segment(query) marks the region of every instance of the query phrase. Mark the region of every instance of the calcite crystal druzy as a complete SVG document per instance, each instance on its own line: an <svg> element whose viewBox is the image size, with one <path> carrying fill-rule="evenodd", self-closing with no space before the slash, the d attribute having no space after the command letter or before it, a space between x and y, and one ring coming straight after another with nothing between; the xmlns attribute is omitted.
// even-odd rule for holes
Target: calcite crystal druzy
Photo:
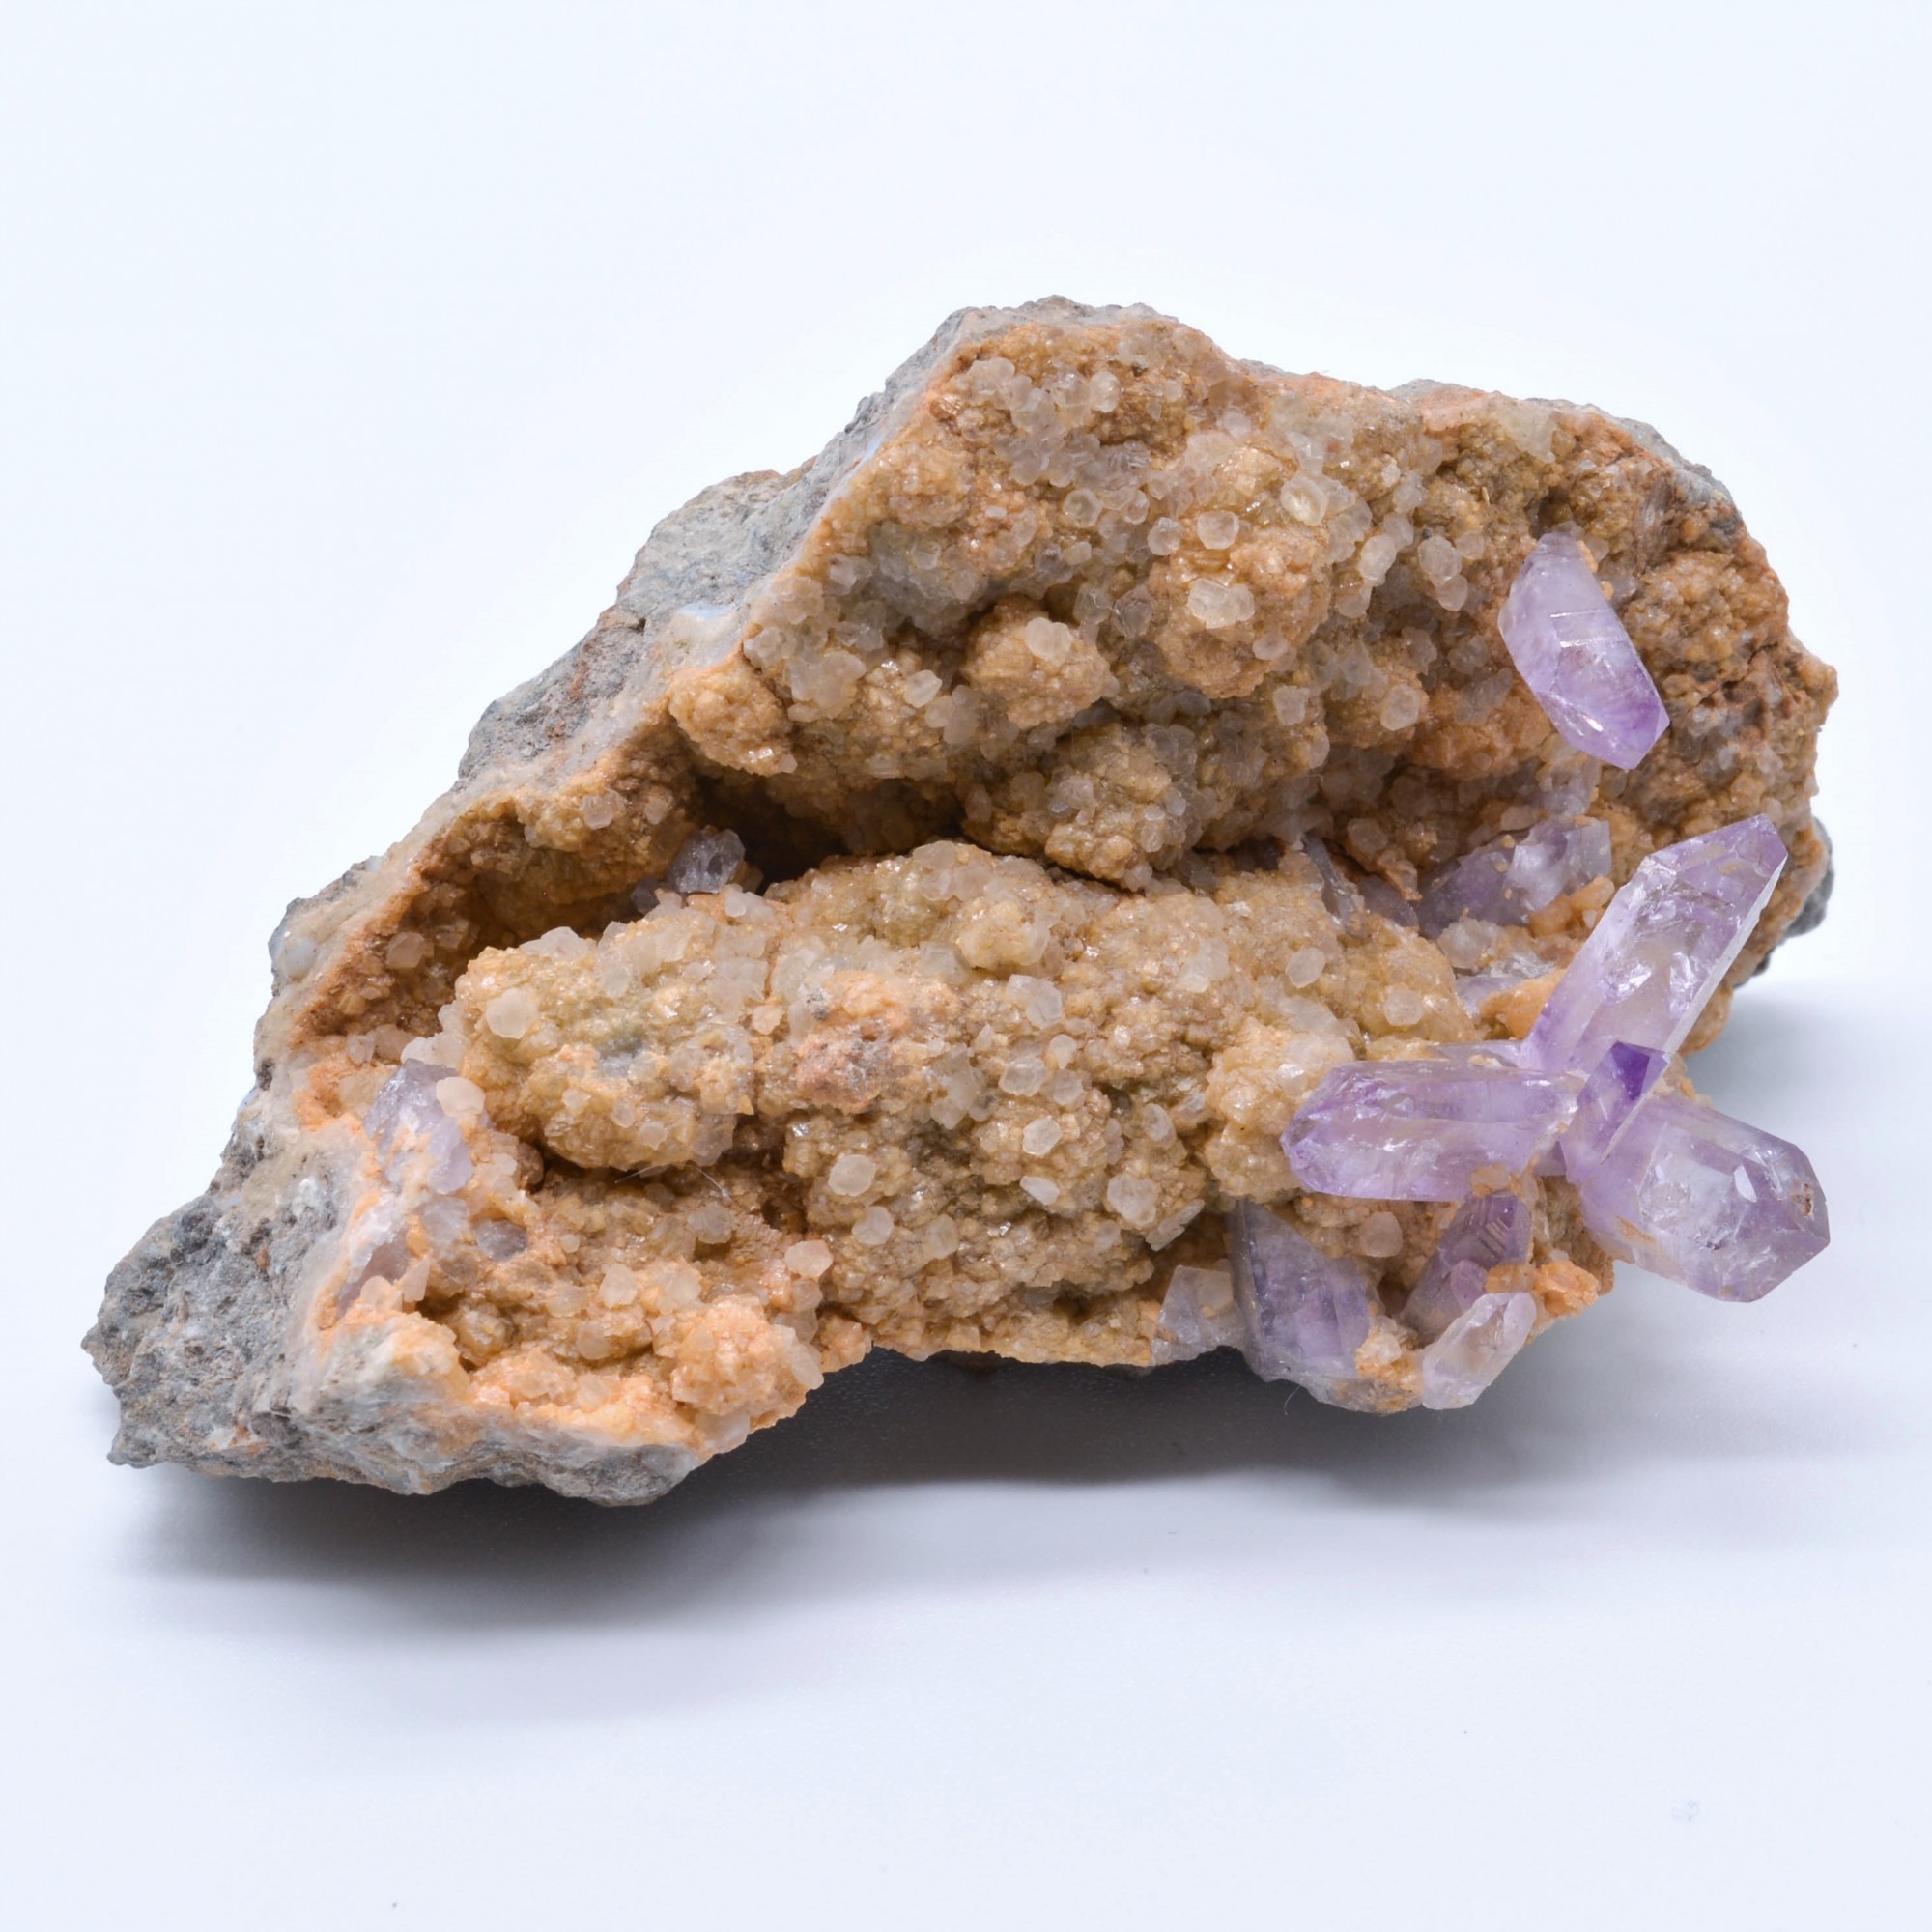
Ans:
<svg viewBox="0 0 1932 1932"><path fill-rule="evenodd" d="M1807 798L1832 673L1790 636L1781 589L1724 492L1640 424L1427 383L1391 394L1232 360L1197 332L1147 312L1049 302L956 315L811 464L710 489L655 530L614 604L575 650L485 715L453 787L394 848L292 910L273 939L274 994L256 1035L256 1079L211 1191L155 1227L115 1273L90 1346L124 1405L118 1457L271 1476L342 1475L417 1492L478 1474L617 1501L648 1499L876 1347L1145 1367L1274 1324L1279 1362L1330 1399L1382 1410L1464 1400L1500 1350L1605 1291L1612 1266L1555 1156L1505 1177L1512 1208L1317 1192L1297 1179L1279 1137L1327 1074L1362 1064L1442 1061L1463 1078L1514 1054L1615 891L1659 847L1761 816L1791 856L1690 1038L1700 1045L1826 874ZM1570 743L1513 661L1500 617L1527 559L1552 535L1594 570L1669 720L1629 771Z"/></svg>

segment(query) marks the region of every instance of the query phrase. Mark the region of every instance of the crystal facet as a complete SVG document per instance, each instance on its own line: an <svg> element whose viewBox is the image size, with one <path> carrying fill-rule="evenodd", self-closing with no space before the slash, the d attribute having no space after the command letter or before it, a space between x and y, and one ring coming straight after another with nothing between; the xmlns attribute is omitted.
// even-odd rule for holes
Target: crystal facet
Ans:
<svg viewBox="0 0 1932 1932"><path fill-rule="evenodd" d="M1610 1046L1587 1079L1577 1104L1577 1114L1558 1143L1564 1174L1574 1181L1580 1180L1603 1160L1634 1111L1657 1083L1668 1063L1666 1054L1619 1040Z"/></svg>
<svg viewBox="0 0 1932 1932"><path fill-rule="evenodd" d="M385 1179L393 1185L401 1185L413 1175L435 1194L453 1194L469 1182L474 1165L460 1126L440 1104L437 1089L451 1078L451 1068L421 1060L408 1060L379 1090L364 1118L365 1127L378 1151Z"/></svg>
<svg viewBox="0 0 1932 1932"><path fill-rule="evenodd" d="M1283 1145L1296 1177L1311 1189L1356 1198L1450 1201L1471 1194L1486 1168L1502 1179L1529 1168L1550 1148L1574 1112L1581 1079L1568 1072L1484 1066L1438 1060L1352 1064L1329 1072L1283 1134Z"/></svg>
<svg viewBox="0 0 1932 1932"><path fill-rule="evenodd" d="M1435 1410L1469 1406L1490 1386L1525 1344L1535 1324L1538 1304L1530 1293L1484 1293L1421 1353L1421 1406Z"/></svg>
<svg viewBox="0 0 1932 1932"><path fill-rule="evenodd" d="M1795 1146L1691 1098L1657 1094L1639 1105L1601 1164L1579 1189L1587 1226L1613 1253L1720 1300L1752 1301L1763 1295L1828 1245L1829 1230L1824 1195L1809 1161Z"/></svg>
<svg viewBox="0 0 1932 1932"><path fill-rule="evenodd" d="M1529 554L1509 592L1499 618L1503 638L1517 668L1563 738L1576 748L1626 771L1636 766L1668 726L1668 716L1653 680L1599 583L1591 554L1575 533L1559 531L1543 536Z"/></svg>
<svg viewBox="0 0 1932 1932"><path fill-rule="evenodd" d="M1226 1269L1179 1265L1175 1268L1162 1303L1151 1347L1151 1364L1156 1367L1187 1360L1217 1349L1241 1346L1245 1335L1236 1303L1231 1273Z"/></svg>
<svg viewBox="0 0 1932 1932"><path fill-rule="evenodd" d="M1358 1264L1330 1257L1278 1216L1251 1202L1236 1200L1229 1216L1230 1256L1236 1302L1245 1333L1242 1346L1251 1368L1265 1379L1295 1379L1330 1400L1338 1387L1355 1378L1355 1353L1368 1335L1374 1315L1367 1273Z"/></svg>
<svg viewBox="0 0 1932 1932"><path fill-rule="evenodd" d="M1469 917L1497 924L1519 924L1558 898L1609 872L1611 860L1610 830L1605 821L1586 817L1549 818L1520 837L1496 840L1435 871L1425 887L1418 911L1421 929L1433 938L1462 917Z"/></svg>
<svg viewBox="0 0 1932 1932"><path fill-rule="evenodd" d="M1531 1249L1531 1216L1525 1204L1515 1193L1501 1192L1466 1200L1453 1216L1403 1310L1403 1321L1426 1342L1441 1334L1484 1293L1490 1269L1528 1260Z"/></svg>
<svg viewBox="0 0 1932 1932"><path fill-rule="evenodd" d="M1751 932L1786 860L1785 848L1771 821L1760 815L1652 853L1616 895L1550 996L1522 1048L1525 1065L1593 1070L1612 1044L1622 1041L1670 1054L1678 1049Z"/></svg>

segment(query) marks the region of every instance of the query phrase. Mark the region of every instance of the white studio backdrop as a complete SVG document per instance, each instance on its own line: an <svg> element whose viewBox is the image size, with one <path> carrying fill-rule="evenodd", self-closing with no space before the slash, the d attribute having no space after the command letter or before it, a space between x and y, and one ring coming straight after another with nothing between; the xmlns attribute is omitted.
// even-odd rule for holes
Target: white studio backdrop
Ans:
<svg viewBox="0 0 1932 1932"><path fill-rule="evenodd" d="M1923 743L1928 142L1924 8L72 5L14 3L0 12L0 597L14 830L7 845L7 1301L4 1910L21 1928L462 1925L1122 1926L1904 1927L1923 1924L1932 1432L1926 1413ZM1472 1412L1378 1421L1334 1413L1211 1361L1134 1385L1092 1374L871 1363L644 1513L484 1490L415 1502L329 1485L279 1490L105 1464L113 1407L76 1349L106 1270L150 1221L204 1185L240 1094L281 908L400 834L447 780L475 714L584 631L656 519L720 475L799 462L952 307L1050 294L1154 303L1247 356L1386 384L1428 374L1642 416L1725 479L1787 583L1799 632L1843 674L1821 774L1842 880L1828 926L1780 954L1700 1070L1720 1104L1805 1145L1830 1190L1835 1245L1765 1304L1725 1308L1642 1277L1539 1347Z"/></svg>

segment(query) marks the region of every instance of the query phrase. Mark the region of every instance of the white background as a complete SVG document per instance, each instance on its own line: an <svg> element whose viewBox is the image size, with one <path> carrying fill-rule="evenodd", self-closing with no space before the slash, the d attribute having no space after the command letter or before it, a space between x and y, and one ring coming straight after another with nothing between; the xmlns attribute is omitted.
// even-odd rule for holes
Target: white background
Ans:
<svg viewBox="0 0 1932 1932"><path fill-rule="evenodd" d="M5 658L5 1399L0 1881L18 1927L975 1926L1913 1927L1932 1922L1926 1849L1932 1422L1927 1420L1925 856L1928 15L1924 8L899 6L15 5L0 11L0 617ZM111 1404L75 1348L113 1260L213 1171L268 985L264 941L286 902L398 835L447 780L476 712L586 629L654 521L711 479L803 459L952 307L1049 294L1155 303L1256 358L1389 384L1419 374L1594 402L1650 420L1727 481L1789 586L1797 627L1844 675L1821 767L1842 880L1829 926L1781 954L1702 1069L1719 1102L1807 1146L1830 1190L1835 1245L1766 1304L1723 1307L1642 1277L1536 1348L1473 1412L1363 1420L1204 1363L1136 1385L1087 1373L869 1363L647 1512L481 1490L424 1500L110 1468Z"/></svg>

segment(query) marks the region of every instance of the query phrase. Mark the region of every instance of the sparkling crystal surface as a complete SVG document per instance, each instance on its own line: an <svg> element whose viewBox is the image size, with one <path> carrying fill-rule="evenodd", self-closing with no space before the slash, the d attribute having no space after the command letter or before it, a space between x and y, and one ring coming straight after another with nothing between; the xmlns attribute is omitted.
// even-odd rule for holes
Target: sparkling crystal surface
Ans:
<svg viewBox="0 0 1932 1932"><path fill-rule="evenodd" d="M1658 690L1624 627L1602 591L1589 552L1576 534L1559 530L1541 537L1513 583L1499 617L1503 639L1518 668L1562 737L1577 749L1624 770L1634 768L1666 729L1669 721Z"/></svg>
<svg viewBox="0 0 1932 1932"><path fill-rule="evenodd" d="M1457 1209L1404 1308L1403 1321L1426 1342L1439 1336L1484 1293L1490 1269L1528 1260L1531 1249L1531 1216L1526 1205L1514 1193L1502 1192L1470 1199Z"/></svg>
<svg viewBox="0 0 1932 1932"><path fill-rule="evenodd" d="M1558 1143L1563 1172L1574 1181L1581 1179L1601 1162L1637 1106L1655 1086L1667 1065L1667 1056L1658 1050L1614 1041L1586 1080L1575 1117Z"/></svg>
<svg viewBox="0 0 1932 1932"><path fill-rule="evenodd" d="M1433 938L1460 918L1470 917L1498 924L1520 924L1554 900L1609 872L1611 860L1610 831L1605 821L1585 817L1549 818L1520 837L1496 840L1435 871L1425 886L1418 911L1421 929Z"/></svg>
<svg viewBox="0 0 1932 1932"><path fill-rule="evenodd" d="M1760 815L1652 853L1615 896L1551 995L1522 1047L1525 1065L1592 1071L1611 1046L1620 1041L1671 1054L1677 1050L1747 940L1771 895L1787 854L1775 827Z"/></svg>
<svg viewBox="0 0 1932 1932"><path fill-rule="evenodd" d="M1236 1201L1228 1222L1234 1293L1244 1333L1242 1347L1253 1371L1267 1379L1293 1379L1322 1392L1355 1378L1355 1353L1368 1335L1374 1315L1368 1276L1359 1264L1328 1256L1277 1215L1248 1201Z"/></svg>
<svg viewBox="0 0 1932 1932"><path fill-rule="evenodd" d="M1655 1094L1636 1108L1605 1157L1584 1180L1580 1194L1586 1225L1613 1253L1720 1300L1750 1301L1761 1297L1829 1243L1826 1203L1812 1165L1796 1146L1690 1098Z"/></svg>
<svg viewBox="0 0 1932 1932"><path fill-rule="evenodd" d="M1527 1341L1535 1323L1537 1309L1533 1295L1520 1293L1484 1293L1421 1353L1421 1406L1435 1410L1468 1406L1491 1385Z"/></svg>
<svg viewBox="0 0 1932 1932"><path fill-rule="evenodd" d="M1581 1079L1573 1073L1435 1060L1354 1064L1329 1072L1283 1134L1283 1146L1297 1178L1310 1189L1357 1198L1449 1201L1470 1195L1485 1170L1495 1170L1499 1179L1524 1171L1548 1151L1574 1112Z"/></svg>

